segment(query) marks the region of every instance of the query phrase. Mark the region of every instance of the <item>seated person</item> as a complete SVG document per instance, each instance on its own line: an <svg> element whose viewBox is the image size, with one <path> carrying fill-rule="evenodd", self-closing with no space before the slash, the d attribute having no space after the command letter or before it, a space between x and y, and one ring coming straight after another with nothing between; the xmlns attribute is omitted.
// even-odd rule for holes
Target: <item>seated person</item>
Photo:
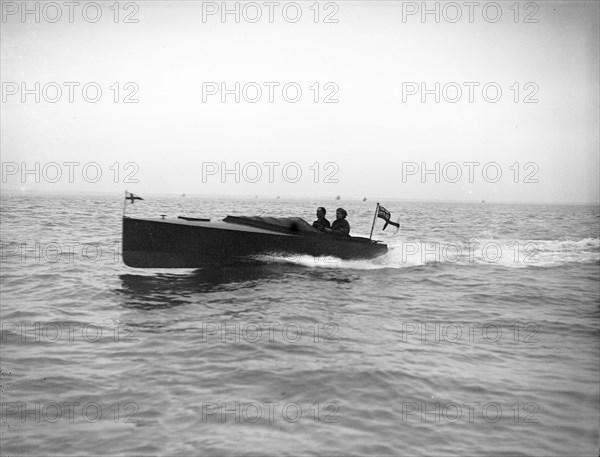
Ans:
<svg viewBox="0 0 600 457"><path fill-rule="evenodd" d="M316 212L317 218L317 220L313 222L312 226L320 230L324 230L325 228L329 228L331 225L329 221L325 218L326 213L326 209L323 207L319 207Z"/></svg>
<svg viewBox="0 0 600 457"><path fill-rule="evenodd" d="M332 224L331 228L324 228L325 232L330 233L334 235L341 236L349 236L350 229L350 225L346 219L347 213L343 208L338 208L336 211L336 219Z"/></svg>

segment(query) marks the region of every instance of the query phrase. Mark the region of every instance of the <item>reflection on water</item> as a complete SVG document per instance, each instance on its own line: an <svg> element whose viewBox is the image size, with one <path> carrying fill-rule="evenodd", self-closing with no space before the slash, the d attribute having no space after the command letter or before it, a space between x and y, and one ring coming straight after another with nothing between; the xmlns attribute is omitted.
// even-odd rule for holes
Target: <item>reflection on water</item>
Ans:
<svg viewBox="0 0 600 457"><path fill-rule="evenodd" d="M339 288L346 288L356 281L360 281L365 275L364 271L362 277L358 271L347 269L316 268L293 262L266 262L258 260L241 262L231 265L198 269L184 273L164 273L150 274L152 269L144 274L120 274L121 286L113 292L125 299L123 306L132 308L145 309L169 308L190 303L203 295L218 292L232 292L251 289L269 283L284 283L301 279L313 281L321 281L329 287L333 285Z"/></svg>
<svg viewBox="0 0 600 457"><path fill-rule="evenodd" d="M170 308L191 303L196 299L198 294L205 294L217 292L236 291L255 287L259 281L281 278L282 266L257 262L246 262L238 264L215 268L198 269L186 274L180 274L162 273L154 275L130 274L123 274L119 276L122 287L113 291L118 295L124 297L123 306L132 308L151 309ZM291 267L283 267L284 270Z"/></svg>

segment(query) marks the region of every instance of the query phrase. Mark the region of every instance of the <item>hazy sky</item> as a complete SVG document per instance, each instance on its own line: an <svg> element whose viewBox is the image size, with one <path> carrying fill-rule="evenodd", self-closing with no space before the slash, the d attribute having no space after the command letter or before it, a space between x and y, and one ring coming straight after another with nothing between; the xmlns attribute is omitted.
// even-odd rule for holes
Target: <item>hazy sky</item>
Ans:
<svg viewBox="0 0 600 457"><path fill-rule="evenodd" d="M168 1L109 2L79 2L71 9L62 2L28 2L25 17L22 2L2 1L1 46L1 141L3 189L114 192L240 195L272 197L333 196L433 200L544 202L599 202L599 2L481 2L470 11L469 2L426 2L431 13L422 17L422 2L367 1L312 2L226 2L225 7L240 14L221 15L223 2ZM221 83L231 92L221 99ZM139 103L123 103L127 95ZM24 166L33 172L22 176ZM421 175L424 166L433 173Z"/></svg>

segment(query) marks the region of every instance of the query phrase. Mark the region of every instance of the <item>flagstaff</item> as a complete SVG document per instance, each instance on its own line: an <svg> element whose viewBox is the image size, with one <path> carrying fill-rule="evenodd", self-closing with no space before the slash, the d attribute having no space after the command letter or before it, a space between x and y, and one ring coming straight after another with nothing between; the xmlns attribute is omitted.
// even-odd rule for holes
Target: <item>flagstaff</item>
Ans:
<svg viewBox="0 0 600 457"><path fill-rule="evenodd" d="M374 227L378 214L379 207L379 203L377 203L374 216L371 230L370 234L369 239L372 239L372 235Z"/></svg>

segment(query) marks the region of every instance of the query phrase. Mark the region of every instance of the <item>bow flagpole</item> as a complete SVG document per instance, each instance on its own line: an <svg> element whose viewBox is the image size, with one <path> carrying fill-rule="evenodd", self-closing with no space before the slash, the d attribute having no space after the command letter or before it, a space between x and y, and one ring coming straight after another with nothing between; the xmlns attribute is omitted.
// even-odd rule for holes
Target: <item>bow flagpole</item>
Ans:
<svg viewBox="0 0 600 457"><path fill-rule="evenodd" d="M373 221L371 230L369 240L370 238L371 240L374 227L378 213L379 207L380 206L378 202L376 206L376 207Z"/></svg>

